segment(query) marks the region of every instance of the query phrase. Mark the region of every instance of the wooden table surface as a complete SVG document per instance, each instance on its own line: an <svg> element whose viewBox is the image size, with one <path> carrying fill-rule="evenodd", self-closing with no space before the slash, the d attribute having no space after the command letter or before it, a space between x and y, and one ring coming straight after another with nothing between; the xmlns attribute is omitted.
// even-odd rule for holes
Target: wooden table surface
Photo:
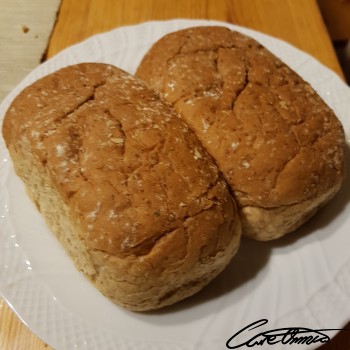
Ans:
<svg viewBox="0 0 350 350"><path fill-rule="evenodd" d="M160 20L176 18L195 18L220 20L248 27L282 39L305 51L333 70L343 78L342 72L333 49L328 33L319 11L316 0L170 0L63 0L61 5L46 54L47 58L51 57L69 45L76 43L94 34L109 30L116 27L152 20ZM2 299L0 299L0 350L34 350L51 348L27 329L19 320ZM349 332L341 332L319 349L326 350L350 350L350 337ZM350 330L350 323L345 326Z"/></svg>

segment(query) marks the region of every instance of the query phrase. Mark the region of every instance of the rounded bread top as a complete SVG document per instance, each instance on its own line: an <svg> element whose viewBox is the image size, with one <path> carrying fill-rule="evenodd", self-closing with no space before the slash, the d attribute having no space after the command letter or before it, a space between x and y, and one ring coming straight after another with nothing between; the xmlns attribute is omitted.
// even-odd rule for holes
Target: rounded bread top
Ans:
<svg viewBox="0 0 350 350"><path fill-rule="evenodd" d="M82 229L81 236L91 248L121 257L130 255L139 256L148 254L161 239L172 234L179 238L173 248L186 255L186 245L197 246L199 256L223 250L232 239L236 217L235 208L226 184L213 161L187 126L177 117L176 113L141 81L110 65L90 63L85 63L64 68L39 80L22 91L9 108L3 126L3 133L8 147L14 147L24 154L29 151L43 166L65 202L73 209L71 214ZM202 227L199 234L191 225L200 225L198 221L210 223L206 229Z"/></svg>
<svg viewBox="0 0 350 350"><path fill-rule="evenodd" d="M183 119L195 133L215 160L233 190L240 206L249 205L270 208L295 204L320 196L331 188L338 187L343 178L344 168L344 134L341 124L333 112L306 82L278 58L253 39L224 27L195 27L168 34L159 40L146 54L137 71L137 75L143 79L169 102L173 104Z"/></svg>

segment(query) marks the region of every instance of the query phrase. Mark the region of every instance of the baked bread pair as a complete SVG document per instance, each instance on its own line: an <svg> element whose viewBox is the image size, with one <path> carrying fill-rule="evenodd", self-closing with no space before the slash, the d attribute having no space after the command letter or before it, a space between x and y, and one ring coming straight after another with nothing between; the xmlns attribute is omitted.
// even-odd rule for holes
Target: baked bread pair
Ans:
<svg viewBox="0 0 350 350"><path fill-rule="evenodd" d="M279 60L253 40L223 27L189 29L171 34L160 40L145 57L136 73L162 96L164 100L142 81L113 66L95 63L85 63L64 68L39 80L22 91L11 104L3 122L3 134L17 173L25 183L28 193L77 266L103 294L118 304L131 310L140 311L155 309L172 304L197 292L223 270L235 254L239 246L242 224L245 235L262 240L276 238L296 228L334 195L341 185L344 163L344 137L341 125L333 113L309 86Z"/></svg>

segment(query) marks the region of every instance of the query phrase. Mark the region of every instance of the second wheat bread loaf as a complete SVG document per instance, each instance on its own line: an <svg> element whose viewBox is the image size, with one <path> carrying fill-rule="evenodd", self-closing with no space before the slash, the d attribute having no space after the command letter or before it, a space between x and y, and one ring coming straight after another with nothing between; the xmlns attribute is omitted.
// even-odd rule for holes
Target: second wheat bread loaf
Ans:
<svg viewBox="0 0 350 350"><path fill-rule="evenodd" d="M279 59L253 39L224 27L194 27L171 33L163 37L151 47L138 67L137 75L143 79L176 109L180 116L191 128L214 159L228 182L237 201L243 225L243 234L259 240L267 240L277 238L296 229L338 192L344 176L344 153L345 141L342 126L333 112L316 93L313 88Z"/></svg>

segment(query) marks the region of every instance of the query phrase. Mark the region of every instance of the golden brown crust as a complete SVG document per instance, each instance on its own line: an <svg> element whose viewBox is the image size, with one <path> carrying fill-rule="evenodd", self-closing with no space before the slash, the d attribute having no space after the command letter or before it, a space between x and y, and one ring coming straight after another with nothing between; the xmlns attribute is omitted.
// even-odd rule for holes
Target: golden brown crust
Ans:
<svg viewBox="0 0 350 350"><path fill-rule="evenodd" d="M183 120L189 125L215 160L231 187L243 214L247 207L271 211L276 210L276 228L274 233L273 223L269 222L269 238L276 238L296 228L294 222L302 223L301 218L326 202L324 193L332 192L327 201L337 192L343 179L344 167L344 136L341 124L332 111L306 82L276 57L254 40L224 27L196 27L172 33L159 40L144 57L136 73L169 102L173 104ZM244 233L258 239L265 239L264 227L249 221L248 217L244 216ZM280 224L286 212L280 207L291 209L296 215L293 225L286 216L285 226ZM293 206L299 207L297 212Z"/></svg>
<svg viewBox="0 0 350 350"><path fill-rule="evenodd" d="M27 185L29 193L78 266L98 287L104 294L123 306L136 310L148 310L172 303L198 291L226 266L239 246L240 226L235 207L226 184L213 162L194 135L172 110L140 81L112 66L100 64L80 64L62 69L38 81L23 91L11 105L4 120L3 133L17 172ZM192 284L192 289L183 287Z"/></svg>

